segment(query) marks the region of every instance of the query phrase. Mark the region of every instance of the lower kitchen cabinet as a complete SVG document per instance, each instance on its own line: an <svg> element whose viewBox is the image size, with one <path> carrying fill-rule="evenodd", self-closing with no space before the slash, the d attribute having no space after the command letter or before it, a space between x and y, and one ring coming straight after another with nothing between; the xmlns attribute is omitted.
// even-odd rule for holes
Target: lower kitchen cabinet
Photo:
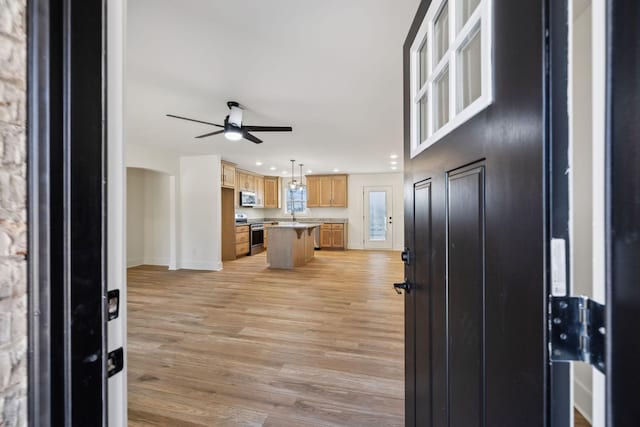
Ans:
<svg viewBox="0 0 640 427"><path fill-rule="evenodd" d="M321 248L344 249L346 240L345 233L346 229L345 224L339 223L326 223L321 225L320 232L320 244Z"/></svg>
<svg viewBox="0 0 640 427"><path fill-rule="evenodd" d="M250 251L250 228L247 224L242 226L236 226L236 256L241 256L248 255Z"/></svg>

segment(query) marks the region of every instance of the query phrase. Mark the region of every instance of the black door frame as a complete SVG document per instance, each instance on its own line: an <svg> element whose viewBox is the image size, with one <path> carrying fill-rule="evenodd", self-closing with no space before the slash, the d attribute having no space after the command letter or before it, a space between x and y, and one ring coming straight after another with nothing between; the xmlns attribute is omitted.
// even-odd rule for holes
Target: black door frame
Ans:
<svg viewBox="0 0 640 427"><path fill-rule="evenodd" d="M28 110L27 139L28 161L28 284L29 358L28 414L31 425L46 426L106 426L106 421L106 269L105 235L106 231L106 180L104 83L105 67L105 3L101 0L27 0L28 71L27 76Z"/></svg>
<svg viewBox="0 0 640 427"><path fill-rule="evenodd" d="M546 194L545 260L546 270L547 294L551 295L551 239L562 239L565 243L566 262L565 267L566 284L571 283L570 249L569 240L570 206L569 191L570 187L569 176L566 172L570 166L569 161L568 71L569 43L568 12L569 0L552 0L546 2L547 39L545 100L546 98L545 125L546 142L545 147L546 167L547 167L545 187ZM573 403L571 399L571 377L572 367L571 362L554 362L549 364L548 419L549 427L568 427L573 416Z"/></svg>

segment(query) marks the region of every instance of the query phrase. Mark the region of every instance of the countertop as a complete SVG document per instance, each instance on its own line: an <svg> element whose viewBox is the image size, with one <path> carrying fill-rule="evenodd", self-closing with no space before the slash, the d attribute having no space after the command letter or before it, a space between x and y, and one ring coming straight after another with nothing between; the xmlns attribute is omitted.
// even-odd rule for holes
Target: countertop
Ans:
<svg viewBox="0 0 640 427"><path fill-rule="evenodd" d="M347 224L349 219L343 218L323 218L303 217L299 217L295 219L297 223L314 223L318 224L327 223L338 223ZM278 217L256 218L249 219L247 224L263 223L267 224L273 222L281 222L290 223L293 221L289 215L288 217Z"/></svg>
<svg viewBox="0 0 640 427"><path fill-rule="evenodd" d="M266 225L269 229L276 228L285 228L304 229L313 228L321 226L323 224L317 223L298 223L300 222L292 223L294 222L284 223L284 222L276 225L272 225L266 224Z"/></svg>

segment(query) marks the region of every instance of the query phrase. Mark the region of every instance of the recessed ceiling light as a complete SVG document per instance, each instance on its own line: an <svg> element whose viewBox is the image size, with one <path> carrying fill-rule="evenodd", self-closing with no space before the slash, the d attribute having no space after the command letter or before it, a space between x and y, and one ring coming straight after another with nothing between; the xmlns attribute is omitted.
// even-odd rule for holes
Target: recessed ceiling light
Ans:
<svg viewBox="0 0 640 427"><path fill-rule="evenodd" d="M275 166L271 166L269 169L272 171L276 170L277 168Z"/></svg>
<svg viewBox="0 0 640 427"><path fill-rule="evenodd" d="M397 165L398 162L396 161L391 161L390 164L393 165Z"/></svg>
<svg viewBox="0 0 640 427"><path fill-rule="evenodd" d="M310 174L314 171L311 170L307 170L307 174Z"/></svg>
<svg viewBox="0 0 640 427"><path fill-rule="evenodd" d="M392 166L391 169L393 170L397 170L397 167L396 166Z"/></svg>
<svg viewBox="0 0 640 427"><path fill-rule="evenodd" d="M398 155L396 154L391 154L390 157L392 159L397 159L398 157Z"/></svg>
<svg viewBox="0 0 640 427"><path fill-rule="evenodd" d="M339 169L338 168L334 168L333 171L334 172L339 172Z"/></svg>
<svg viewBox="0 0 640 427"><path fill-rule="evenodd" d="M263 163L260 161L256 161L256 166L261 166Z"/></svg>
<svg viewBox="0 0 640 427"><path fill-rule="evenodd" d="M282 175L286 175L287 173L287 171L282 171Z"/></svg>

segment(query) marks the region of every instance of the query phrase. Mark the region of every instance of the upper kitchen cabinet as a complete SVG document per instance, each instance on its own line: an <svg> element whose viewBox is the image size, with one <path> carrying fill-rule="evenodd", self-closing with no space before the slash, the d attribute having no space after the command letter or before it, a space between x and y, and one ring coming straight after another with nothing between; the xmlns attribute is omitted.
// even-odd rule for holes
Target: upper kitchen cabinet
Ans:
<svg viewBox="0 0 640 427"><path fill-rule="evenodd" d="M320 182L319 177L315 176L306 176L307 194L307 207L320 207L320 190L319 186Z"/></svg>
<svg viewBox="0 0 640 427"><path fill-rule="evenodd" d="M307 176L307 207L326 207L347 208L347 175L331 175L319 176Z"/></svg>
<svg viewBox="0 0 640 427"><path fill-rule="evenodd" d="M235 189L236 183L236 169L235 164L223 161L221 163L221 186L225 188L230 188Z"/></svg>
<svg viewBox="0 0 640 427"><path fill-rule="evenodd" d="M264 176L254 176L254 186L256 195L256 199L257 203L255 207L262 208L265 204L265 193Z"/></svg>
<svg viewBox="0 0 640 427"><path fill-rule="evenodd" d="M280 177L264 177L264 208L280 208L280 190Z"/></svg>
<svg viewBox="0 0 640 427"><path fill-rule="evenodd" d="M256 177L248 172L238 170L236 174L236 185L240 191L248 191L252 193L256 193Z"/></svg>

